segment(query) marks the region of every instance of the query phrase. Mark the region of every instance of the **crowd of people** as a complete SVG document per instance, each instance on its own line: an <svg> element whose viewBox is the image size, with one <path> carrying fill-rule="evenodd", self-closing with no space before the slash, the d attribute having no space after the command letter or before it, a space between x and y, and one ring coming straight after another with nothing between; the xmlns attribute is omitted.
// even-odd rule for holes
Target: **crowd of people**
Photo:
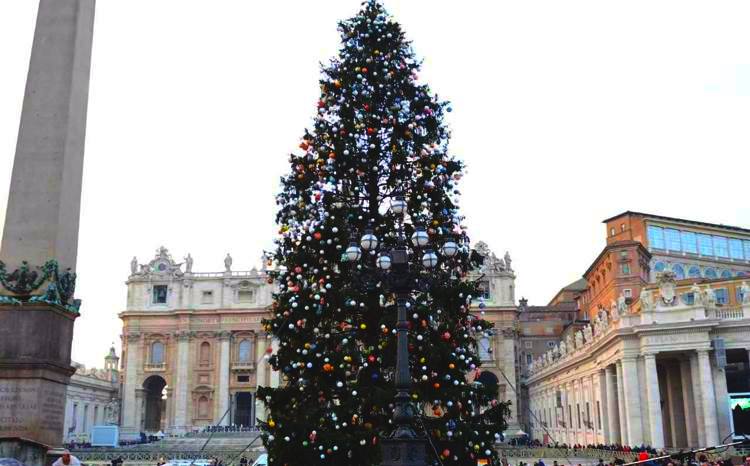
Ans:
<svg viewBox="0 0 750 466"><path fill-rule="evenodd" d="M201 433L231 433L252 432L259 431L258 427L252 426L233 425L225 426L215 426L213 425L204 427Z"/></svg>

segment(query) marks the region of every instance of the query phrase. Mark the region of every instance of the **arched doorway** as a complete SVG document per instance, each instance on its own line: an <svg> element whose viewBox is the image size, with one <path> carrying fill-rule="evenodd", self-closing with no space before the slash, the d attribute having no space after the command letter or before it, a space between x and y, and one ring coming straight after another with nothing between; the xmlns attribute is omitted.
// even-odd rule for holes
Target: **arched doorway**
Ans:
<svg viewBox="0 0 750 466"><path fill-rule="evenodd" d="M144 428L145 432L157 432L162 430L162 420L164 416L166 404L165 394L166 382L161 376L156 375L152 375L145 380L143 384L145 391L145 405Z"/></svg>

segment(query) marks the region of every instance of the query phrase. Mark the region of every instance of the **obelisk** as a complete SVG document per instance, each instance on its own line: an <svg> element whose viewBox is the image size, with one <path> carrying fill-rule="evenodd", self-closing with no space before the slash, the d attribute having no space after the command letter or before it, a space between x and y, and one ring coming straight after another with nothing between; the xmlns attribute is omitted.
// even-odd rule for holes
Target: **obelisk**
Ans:
<svg viewBox="0 0 750 466"><path fill-rule="evenodd" d="M0 255L0 457L12 455L29 466L48 463L48 451L62 444L66 390L72 372L70 357L74 321L78 314L79 301L73 299L78 237L83 161L95 0L40 0L23 105Z"/></svg>

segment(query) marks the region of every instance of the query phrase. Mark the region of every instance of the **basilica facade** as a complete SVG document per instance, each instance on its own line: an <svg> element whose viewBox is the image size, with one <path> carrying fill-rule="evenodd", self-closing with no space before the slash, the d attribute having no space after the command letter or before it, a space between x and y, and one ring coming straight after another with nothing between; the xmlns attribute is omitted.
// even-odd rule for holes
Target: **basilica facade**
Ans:
<svg viewBox="0 0 750 466"><path fill-rule="evenodd" d="M264 406L255 396L259 386L278 386L279 373L271 370L264 356L277 345L263 329L260 321L268 315L272 300L273 286L264 270L236 271L232 269L232 258L228 254L224 259L224 270L216 272L193 272L193 258L188 254L179 264L163 246L150 261L141 264L135 257L131 263L126 309L119 315L123 323L121 440L136 439L143 433L181 434L198 430L210 425L254 426L257 419L265 419ZM516 357L517 309L515 302L515 275L509 254L499 259L485 243L478 243L475 248L487 258L475 277L480 280L483 296L475 302L476 312L495 324L494 333L478 341L483 372L468 375L487 383L498 384L501 399L511 401L510 429L518 430L518 420L516 390L519 382Z"/></svg>

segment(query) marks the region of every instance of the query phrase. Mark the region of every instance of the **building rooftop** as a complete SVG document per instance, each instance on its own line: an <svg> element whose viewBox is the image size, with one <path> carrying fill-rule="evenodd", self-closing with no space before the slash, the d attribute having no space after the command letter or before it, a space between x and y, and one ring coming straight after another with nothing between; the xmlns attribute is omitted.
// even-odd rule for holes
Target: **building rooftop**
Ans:
<svg viewBox="0 0 750 466"><path fill-rule="evenodd" d="M602 223L607 223L610 221L626 215L634 215L668 221L690 224L699 226L725 229L745 233L750 233L750 229L734 226L697 221L659 215L628 210L612 217L603 220Z"/></svg>

